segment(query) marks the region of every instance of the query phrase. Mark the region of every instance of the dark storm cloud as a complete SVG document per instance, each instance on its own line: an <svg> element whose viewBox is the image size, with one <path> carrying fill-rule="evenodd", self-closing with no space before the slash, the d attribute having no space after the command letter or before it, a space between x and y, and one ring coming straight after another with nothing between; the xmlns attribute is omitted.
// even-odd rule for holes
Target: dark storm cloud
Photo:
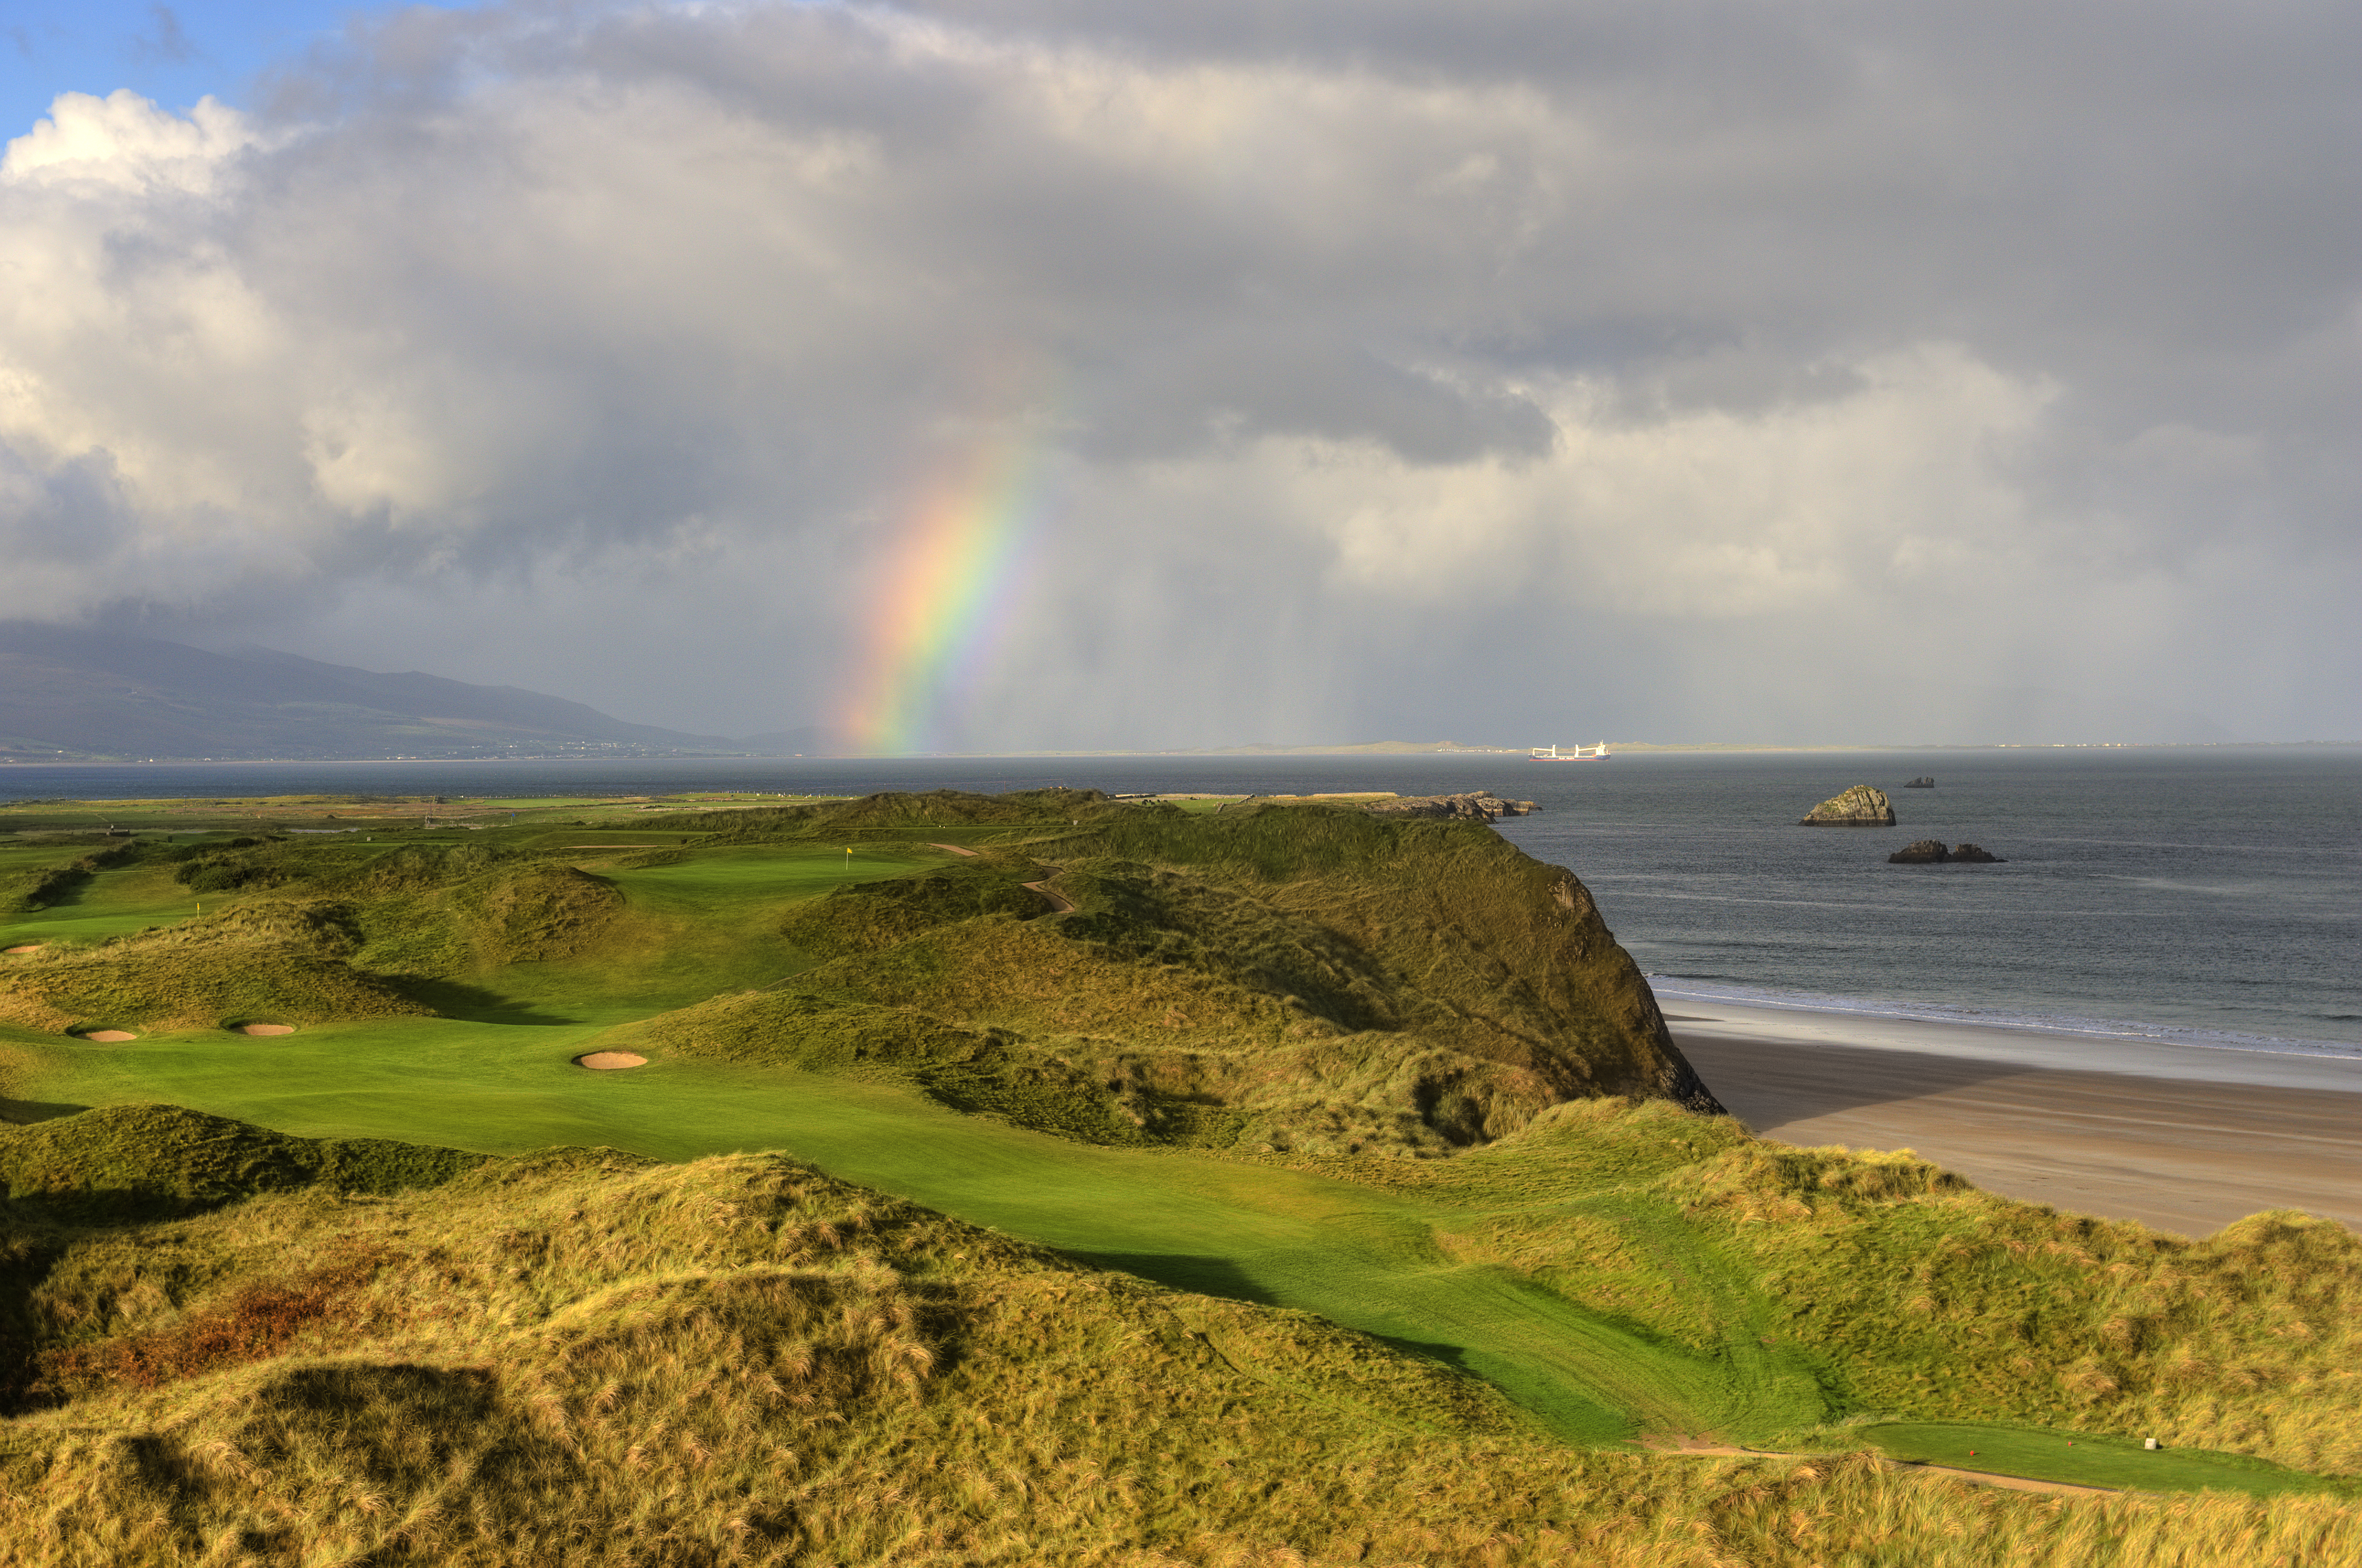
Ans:
<svg viewBox="0 0 2362 1568"><path fill-rule="evenodd" d="M1039 450L1049 509L1029 582L968 678L958 734L977 746L1584 732L1804 739L1987 738L2013 712L2166 727L2192 712L2256 735L2362 731L2351 620L2362 393L2354 15L2334 6L1839 6L954 4L909 8L546 6L399 13L281 72L262 116L68 98L0 174L0 260L28 285L0 305L0 525L53 568L14 585L0 614L122 612L194 631L274 602L305 651L546 686L690 729L770 729L823 715L842 700L900 518L927 478L998 442Z"/></svg>

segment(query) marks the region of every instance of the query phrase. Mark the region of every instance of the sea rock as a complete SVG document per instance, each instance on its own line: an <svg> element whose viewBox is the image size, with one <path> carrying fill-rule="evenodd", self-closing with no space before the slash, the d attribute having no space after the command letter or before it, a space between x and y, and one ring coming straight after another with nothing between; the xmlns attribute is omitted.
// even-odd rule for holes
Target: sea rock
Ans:
<svg viewBox="0 0 2362 1568"><path fill-rule="evenodd" d="M1889 862L1895 864L1923 864L1944 863L1988 864L2006 863L2001 858L1973 844L1964 843L1949 849L1939 840L1916 841L1889 856Z"/></svg>
<svg viewBox="0 0 2362 1568"><path fill-rule="evenodd" d="M1423 797L1402 797L1369 802L1365 809L1374 814L1428 818L1493 821L1501 817L1526 815L1539 809L1535 801L1502 800L1485 790Z"/></svg>
<svg viewBox="0 0 2362 1568"><path fill-rule="evenodd" d="M1817 806L1801 822L1800 825L1860 825L1891 826L1897 822L1891 802L1883 791L1867 785L1857 785Z"/></svg>
<svg viewBox="0 0 2362 1568"><path fill-rule="evenodd" d="M1921 776L1906 781L1903 787L1916 789L1936 789L1936 782L1932 776Z"/></svg>

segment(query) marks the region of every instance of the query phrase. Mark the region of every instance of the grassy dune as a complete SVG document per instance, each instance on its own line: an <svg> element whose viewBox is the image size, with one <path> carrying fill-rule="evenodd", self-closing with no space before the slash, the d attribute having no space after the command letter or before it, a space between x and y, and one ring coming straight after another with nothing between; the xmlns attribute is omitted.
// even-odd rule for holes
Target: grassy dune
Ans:
<svg viewBox="0 0 2362 1568"><path fill-rule="evenodd" d="M16 1198L11 1304L36 1338L33 1404L0 1428L0 1551L17 1562L1341 1562L1711 1564L2338 1562L2362 1545L2354 1509L2325 1497L2058 1500L1915 1476L1860 1455L1799 1461L1666 1458L1569 1447L1540 1432L1483 1382L1307 1315L1175 1291L1099 1271L844 1183L777 1154L659 1165L590 1150L387 1165L172 1111L79 1117L47 1134L116 1174L113 1194L50 1189ZM244 1161L270 1173L245 1199L176 1167Z"/></svg>
<svg viewBox="0 0 2362 1568"><path fill-rule="evenodd" d="M1053 792L1021 798L905 797L377 838L197 833L119 845L60 903L0 916L0 939L45 944L0 971L0 1144L18 1413L0 1424L9 1507L90 1559L332 1561L364 1551L443 1561L1024 1561L1026 1531L1073 1561L1550 1561L1745 1562L2333 1561L2361 1551L2352 1482L2362 1467L2362 1246L2343 1228L2267 1215L2194 1244L1992 1198L1911 1157L1783 1149L1704 1111L1638 977L1573 878L1529 861L1479 825L1386 823L1319 805L1193 816ZM2206 1500L2005 1498L1884 1467L1877 1453ZM1826 1459L1727 1461L1629 1452L1640 1434L1710 1433ZM102 1046L61 1032L96 1015L75 977L142 1037ZM147 930L124 920L203 880L207 912ZM574 1055L624 1045L653 1057L628 1073L585 1073ZM221 1026L267 1010L303 1027L255 1040ZM237 1121L122 1109L160 1100ZM892 1214L888 1237L837 1220Z"/></svg>

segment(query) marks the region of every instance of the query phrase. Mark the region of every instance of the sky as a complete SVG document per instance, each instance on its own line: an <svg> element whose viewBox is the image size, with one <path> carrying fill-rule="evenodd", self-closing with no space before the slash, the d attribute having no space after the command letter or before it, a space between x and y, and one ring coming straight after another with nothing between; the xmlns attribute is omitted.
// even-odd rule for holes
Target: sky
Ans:
<svg viewBox="0 0 2362 1568"><path fill-rule="evenodd" d="M30 4L0 25L0 614L553 691L638 722L733 736L815 727L843 750L961 751L1378 741L1904 743L2362 739L2362 11L2334 4L1588 0L919 0L901 6L542 3L440 8Z"/></svg>

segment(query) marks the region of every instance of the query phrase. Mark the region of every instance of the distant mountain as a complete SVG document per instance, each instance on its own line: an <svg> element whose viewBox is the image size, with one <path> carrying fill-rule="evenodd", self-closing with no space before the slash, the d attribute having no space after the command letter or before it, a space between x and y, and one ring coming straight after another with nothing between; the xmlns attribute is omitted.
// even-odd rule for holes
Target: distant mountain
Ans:
<svg viewBox="0 0 2362 1568"><path fill-rule="evenodd" d="M767 754L769 747L620 721L580 703L514 688L479 686L418 673L381 674L254 647L221 654L151 638L17 622L0 624L0 758L21 761L61 760L445 757L556 755Z"/></svg>

